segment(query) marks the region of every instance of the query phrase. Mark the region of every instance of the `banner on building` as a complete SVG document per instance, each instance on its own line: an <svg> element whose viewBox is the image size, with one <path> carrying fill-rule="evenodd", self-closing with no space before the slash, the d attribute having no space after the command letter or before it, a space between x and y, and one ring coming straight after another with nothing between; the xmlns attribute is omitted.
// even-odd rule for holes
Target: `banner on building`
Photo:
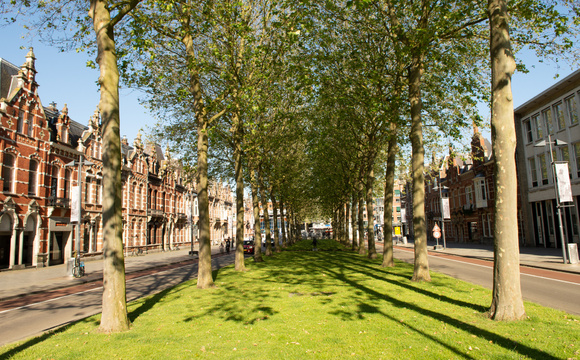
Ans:
<svg viewBox="0 0 580 360"><path fill-rule="evenodd" d="M406 219L406 210L405 208L401 208L400 213L401 217L401 221L402 223L406 223L407 222Z"/></svg>
<svg viewBox="0 0 580 360"><path fill-rule="evenodd" d="M77 186L72 186L71 189L71 222L75 222L80 223L81 213L81 205L79 193L79 187Z"/></svg>
<svg viewBox="0 0 580 360"><path fill-rule="evenodd" d="M450 215L449 198L443 198L441 199L442 203L442 212L443 220L450 220Z"/></svg>
<svg viewBox="0 0 580 360"><path fill-rule="evenodd" d="M567 202L573 202L572 193L569 172L568 167L568 163L555 163L554 165L557 181L557 191L560 203Z"/></svg>

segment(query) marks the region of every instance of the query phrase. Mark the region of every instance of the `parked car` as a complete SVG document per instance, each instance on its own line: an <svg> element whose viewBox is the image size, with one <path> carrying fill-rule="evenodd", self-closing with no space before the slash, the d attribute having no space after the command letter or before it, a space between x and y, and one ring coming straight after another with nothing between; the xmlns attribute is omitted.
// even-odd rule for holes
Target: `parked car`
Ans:
<svg viewBox="0 0 580 360"><path fill-rule="evenodd" d="M254 244L253 240L244 240L243 244L244 252L245 253L254 254Z"/></svg>

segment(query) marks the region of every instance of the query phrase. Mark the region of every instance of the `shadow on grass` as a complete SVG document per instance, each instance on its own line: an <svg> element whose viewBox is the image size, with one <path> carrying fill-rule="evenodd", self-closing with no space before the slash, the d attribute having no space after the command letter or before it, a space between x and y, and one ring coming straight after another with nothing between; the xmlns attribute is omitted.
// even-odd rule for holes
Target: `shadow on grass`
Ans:
<svg viewBox="0 0 580 360"><path fill-rule="evenodd" d="M474 310L480 312L485 312L488 308L485 306L476 304L452 298L448 296L429 291L404 281L398 281L376 275L380 272L386 276L393 276L408 279L405 275L395 273L384 268L376 268L358 263L356 263L349 259L341 259L340 264L336 263L334 265L345 267L354 272L360 272L359 270L351 267L346 267L346 263L357 266L358 268L362 267L368 270L362 273L377 280L384 281L397 286L403 287L407 289L438 300L446 302L450 304L473 309Z"/></svg>
<svg viewBox="0 0 580 360"><path fill-rule="evenodd" d="M477 327L454 318L448 315L420 307L410 302L402 301L387 294L383 294L349 279L343 273L331 270L327 268L326 273L331 274L337 279L378 299L382 299L389 302L395 306L409 309L421 314L446 323L471 334L485 339L494 343L508 350L515 351L520 354L538 359L558 359L546 352L515 342L510 339ZM407 323L404 323L408 328L437 343L464 357L471 358L468 354L457 349L424 332L424 331ZM399 320L392 316L381 311L374 306L368 305L360 306L361 312L376 313L380 313L391 320L399 322ZM413 291L418 291L420 290L395 281L388 281L394 285L406 287ZM339 263L331 261L327 262L336 266L344 271L344 259ZM425 293L438 299L439 295L429 292ZM464 302L458 302L460 306ZM357 271L351 268L350 271ZM380 277L379 280L385 280ZM345 314L336 314L343 316Z"/></svg>

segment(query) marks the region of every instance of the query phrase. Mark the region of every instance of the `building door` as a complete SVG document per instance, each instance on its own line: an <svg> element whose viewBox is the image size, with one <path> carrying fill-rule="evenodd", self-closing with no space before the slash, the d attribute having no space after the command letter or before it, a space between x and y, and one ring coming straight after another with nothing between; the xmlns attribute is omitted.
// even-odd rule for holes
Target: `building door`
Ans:
<svg viewBox="0 0 580 360"><path fill-rule="evenodd" d="M10 234L0 234L0 269L4 268L8 268L10 265L10 246L11 238Z"/></svg>
<svg viewBox="0 0 580 360"><path fill-rule="evenodd" d="M548 243L550 247L557 242L555 228L556 223L555 218L555 214L558 214L554 211L555 207L556 206L553 206L552 200L548 200L547 202L546 200L546 214L547 228Z"/></svg>
<svg viewBox="0 0 580 360"><path fill-rule="evenodd" d="M64 234L63 232L52 232L52 239L50 253L50 265L56 265L64 263L64 254L65 256L64 247L65 247Z"/></svg>
<svg viewBox="0 0 580 360"><path fill-rule="evenodd" d="M537 229L536 233L538 237L538 244L540 245L544 245L545 248L546 246L543 234L543 222L542 211L542 207L540 202L536 202L538 203L535 203L535 219Z"/></svg>
<svg viewBox="0 0 580 360"><path fill-rule="evenodd" d="M34 239L34 233L32 232L25 232L23 236L23 247L22 256L23 256L22 260L22 264L26 266L32 266L33 261Z"/></svg>

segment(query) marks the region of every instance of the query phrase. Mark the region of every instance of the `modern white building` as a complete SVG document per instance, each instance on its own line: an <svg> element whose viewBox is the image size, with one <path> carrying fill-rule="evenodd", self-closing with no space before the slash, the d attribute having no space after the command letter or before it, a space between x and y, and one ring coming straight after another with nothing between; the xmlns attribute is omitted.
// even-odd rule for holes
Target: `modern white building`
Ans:
<svg viewBox="0 0 580 360"><path fill-rule="evenodd" d="M580 198L580 118L579 114L580 94L580 69L551 87L543 91L529 101L515 109L515 119L517 139L517 149L516 154L520 191L522 198L522 210L525 238L532 242L525 245L561 248L562 244L576 243L580 242L578 210L578 205ZM560 225L557 207L555 180L552 163L568 163L573 201L564 203L561 209L562 221ZM561 239L560 233L564 235L564 243Z"/></svg>

